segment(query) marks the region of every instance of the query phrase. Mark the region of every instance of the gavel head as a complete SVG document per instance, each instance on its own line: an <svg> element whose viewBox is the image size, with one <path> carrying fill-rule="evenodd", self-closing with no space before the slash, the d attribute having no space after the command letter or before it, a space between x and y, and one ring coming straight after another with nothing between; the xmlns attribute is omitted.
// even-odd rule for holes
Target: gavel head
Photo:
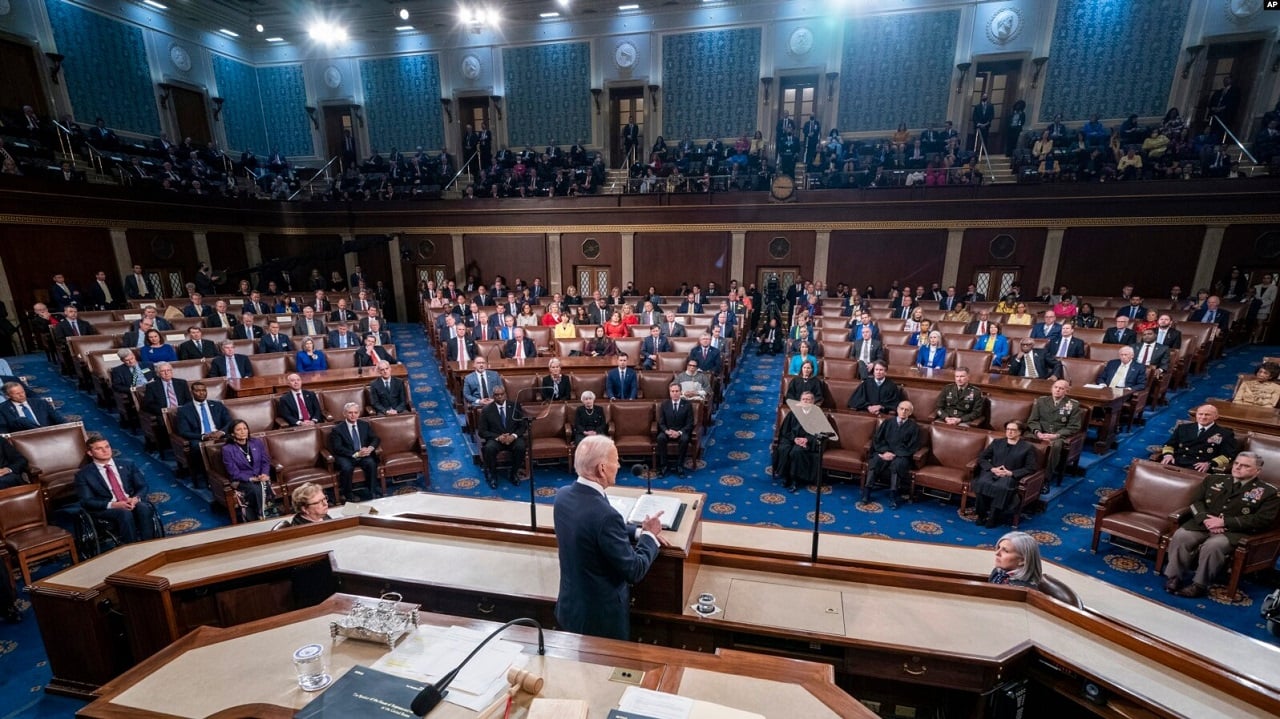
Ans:
<svg viewBox="0 0 1280 719"><path fill-rule="evenodd" d="M508 670L507 677L508 683L519 690L535 695L539 694L544 684L544 678L539 675L533 674L527 670L513 667Z"/></svg>

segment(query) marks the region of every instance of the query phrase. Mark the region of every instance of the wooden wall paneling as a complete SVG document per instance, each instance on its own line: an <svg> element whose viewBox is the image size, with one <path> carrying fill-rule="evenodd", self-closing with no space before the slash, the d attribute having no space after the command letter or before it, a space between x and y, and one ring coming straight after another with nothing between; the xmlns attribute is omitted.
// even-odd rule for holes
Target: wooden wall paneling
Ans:
<svg viewBox="0 0 1280 719"><path fill-rule="evenodd" d="M674 293L683 281L705 287L709 281L715 281L721 287L727 287L730 264L731 234L727 232L637 232L634 241L635 282L637 287L646 288L652 284L664 295Z"/></svg>
<svg viewBox="0 0 1280 719"><path fill-rule="evenodd" d="M367 283L371 292L379 280L383 281L389 290L392 286L392 277L393 263L390 254L390 244L386 235L357 236L358 249L356 264L360 265L367 278ZM397 265L401 263L398 256L393 262ZM345 278L349 281L349 273L344 273ZM352 287L350 291L354 292L356 288Z"/></svg>
<svg viewBox="0 0 1280 719"><path fill-rule="evenodd" d="M190 282L198 269L199 261L195 248L194 238L191 232L182 230L135 229L126 230L127 243L131 259L136 264L141 264L145 269L174 268L180 270L184 281ZM171 285L160 289L164 297L172 297L181 293Z"/></svg>
<svg viewBox="0 0 1280 719"><path fill-rule="evenodd" d="M260 249L264 264L278 266L289 273L294 293L308 292L310 288L308 280L312 269L317 269L326 280L331 272L336 270L347 277L340 238L337 234L287 235L261 234L260 239Z"/></svg>
<svg viewBox="0 0 1280 719"><path fill-rule="evenodd" d="M584 265L609 267L612 283L624 289L628 281L634 281L634 278L622 276L621 235L615 232L574 232L561 234L561 286L558 291L563 292L577 281L574 272L574 267ZM599 254L593 258L585 255L583 245L589 239L593 239L599 245ZM637 281L636 285L642 292L647 286L641 286Z"/></svg>
<svg viewBox="0 0 1280 719"><path fill-rule="evenodd" d="M3 260L14 302L17 306L11 309L11 317L30 308L37 299L36 291L41 290L46 295L55 273L63 273L68 281L79 285L82 290L100 268L107 273L108 277L118 282L119 276L113 258L109 233L107 229L22 225L11 225L0 228L0 256ZM101 265L92 265L83 258L92 256L103 258ZM57 312L62 308L49 308Z"/></svg>
<svg viewBox="0 0 1280 719"><path fill-rule="evenodd" d="M1204 226L1193 225L1151 228L1131 227L1082 227L1068 228L1064 235L1057 276L1059 285L1066 284L1076 295L1118 295L1125 284L1132 282L1139 294L1146 296L1164 296L1172 284L1179 283L1185 288L1194 274L1204 237Z"/></svg>
<svg viewBox="0 0 1280 719"><path fill-rule="evenodd" d="M756 280L758 268L764 266L798 266L803 277L808 279L813 277L816 246L816 233L808 230L802 231L747 231L745 236L743 271L745 277L737 278L742 286L746 287ZM770 250L770 245L776 237L784 237L790 246L786 254L780 257L772 257ZM837 276L831 273L829 264L828 278L835 280ZM829 260L834 260L836 252L832 252Z"/></svg>
<svg viewBox="0 0 1280 719"><path fill-rule="evenodd" d="M973 280L977 268L987 266L1020 266L1021 270L1019 275L1023 296L1035 296L1040 288L1041 267L1047 232L1046 228L975 228L964 231L956 284L960 295ZM1014 238L1013 253L1007 257L997 257L992 254L992 241L1001 234Z"/></svg>
<svg viewBox="0 0 1280 719"><path fill-rule="evenodd" d="M544 287L548 282L546 243L545 234L465 234L463 240L465 275L475 274L487 285L497 273L503 275L510 286L519 278L530 284L535 277L542 278Z"/></svg>
<svg viewBox="0 0 1280 719"><path fill-rule="evenodd" d="M897 280L902 284L929 284L941 280L947 240L947 231L939 230L870 231L833 231L831 235L828 269L826 280L829 285L845 282L863 291L869 284L875 287L877 297L884 297L892 281Z"/></svg>
<svg viewBox="0 0 1280 719"><path fill-rule="evenodd" d="M252 287L254 279L250 272L243 234L238 232L211 232L206 235L211 265L219 275L225 274L225 282L219 286L219 290L229 293L236 292L240 279L248 279Z"/></svg>
<svg viewBox="0 0 1280 719"><path fill-rule="evenodd" d="M1262 272L1274 272L1280 268L1280 228L1264 225L1241 224L1229 226L1225 229L1221 247L1213 274L1215 284L1228 278L1231 266L1237 266L1250 275L1253 284L1259 284ZM1184 284L1183 289L1193 294L1197 288L1191 288Z"/></svg>

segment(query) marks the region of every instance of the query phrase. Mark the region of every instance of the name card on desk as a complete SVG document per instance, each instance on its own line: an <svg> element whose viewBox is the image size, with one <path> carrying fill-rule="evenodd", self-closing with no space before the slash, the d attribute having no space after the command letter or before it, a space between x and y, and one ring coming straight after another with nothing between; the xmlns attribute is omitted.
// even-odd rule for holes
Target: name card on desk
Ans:
<svg viewBox="0 0 1280 719"><path fill-rule="evenodd" d="M383 716L410 718L415 716L410 707L414 698L426 685L422 683L382 672L357 664L331 686L295 714L293 719L348 719L352 717Z"/></svg>

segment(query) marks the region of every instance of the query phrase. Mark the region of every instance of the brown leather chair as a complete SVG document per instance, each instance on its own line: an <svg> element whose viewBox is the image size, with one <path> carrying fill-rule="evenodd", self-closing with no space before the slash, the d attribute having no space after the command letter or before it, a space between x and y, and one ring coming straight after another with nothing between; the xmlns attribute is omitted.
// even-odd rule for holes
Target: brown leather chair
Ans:
<svg viewBox="0 0 1280 719"><path fill-rule="evenodd" d="M581 354L586 343L586 340L579 338L568 338L566 339L559 339L555 340L555 354L560 357L568 357L574 352Z"/></svg>
<svg viewBox="0 0 1280 719"><path fill-rule="evenodd" d="M860 476L865 476L871 441L880 422L878 418L863 414L835 413L827 416L837 435L836 439L829 442L823 450L822 469L829 474L836 473L847 475L850 480Z"/></svg>
<svg viewBox="0 0 1280 719"><path fill-rule="evenodd" d="M988 411L988 417L987 426L996 431L1002 431L1006 423L1010 421L1019 421L1025 423L1029 417L1035 400L1009 397L998 395L991 395L987 397Z"/></svg>
<svg viewBox="0 0 1280 719"><path fill-rule="evenodd" d="M1105 366L1105 362L1088 358L1069 358L1057 358L1063 370L1063 377L1071 382L1073 386L1080 386L1084 384L1096 382L1098 375Z"/></svg>
<svg viewBox="0 0 1280 719"><path fill-rule="evenodd" d="M501 379L509 401L515 401L521 404L534 402L538 400L539 396L534 390L537 386L538 377L529 373L501 373Z"/></svg>
<svg viewBox="0 0 1280 719"><path fill-rule="evenodd" d="M359 348L345 348L343 349L332 349L326 350L326 355L330 369L347 369L355 367L355 355Z"/></svg>
<svg viewBox="0 0 1280 719"><path fill-rule="evenodd" d="M919 421L924 422L932 421L936 414L937 405L941 392L941 388L936 386L921 387L917 386L900 386L904 397L913 404L913 417Z"/></svg>
<svg viewBox="0 0 1280 719"><path fill-rule="evenodd" d="M82 465L88 461L83 425L80 421L11 433L8 438L14 449L28 460L26 473L32 483L40 485L48 510L75 500L74 476Z"/></svg>
<svg viewBox="0 0 1280 719"><path fill-rule="evenodd" d="M227 511L232 524L240 523L242 516L236 497L236 493L223 462L221 450L225 442L220 439L210 441L202 441L200 447L209 487L214 503L220 505Z"/></svg>
<svg viewBox="0 0 1280 719"><path fill-rule="evenodd" d="M604 402L605 373L601 371L592 371L590 372L574 372L570 374L571 384L576 395L580 397L583 392L590 391L594 393L598 403Z"/></svg>
<svg viewBox="0 0 1280 719"><path fill-rule="evenodd" d="M1277 516L1268 530L1243 537L1233 550L1226 593L1235 600L1239 596L1238 585L1244 574L1273 568L1280 553L1280 516Z"/></svg>
<svg viewBox="0 0 1280 719"><path fill-rule="evenodd" d="M332 455L327 451L319 427L311 426L267 433L265 440L275 473L276 480L281 487L284 509L291 511L291 492L304 483L313 482L325 489L336 490L336 474L333 468Z"/></svg>
<svg viewBox="0 0 1280 719"><path fill-rule="evenodd" d="M161 452L170 447L168 434L165 430L162 418L147 412L144 408L143 396L146 386L133 388L129 395L138 418L140 427L143 433L145 449Z"/></svg>
<svg viewBox="0 0 1280 719"><path fill-rule="evenodd" d="M182 360L170 363L173 370L173 377L185 380L191 382L205 379L208 375L208 365L206 359L194 359L192 360Z"/></svg>
<svg viewBox="0 0 1280 719"><path fill-rule="evenodd" d="M930 435L928 449L922 460L912 472L911 493L913 497L918 486L945 492L960 496L960 512L965 510L971 482L974 477L979 455L987 445L989 434L983 430L938 424L934 424L920 430Z"/></svg>
<svg viewBox="0 0 1280 719"><path fill-rule="evenodd" d="M669 372L673 375L686 369L688 357L688 353L681 354L676 352L671 352L667 353L659 353L657 365L656 369L662 372Z"/></svg>
<svg viewBox="0 0 1280 719"><path fill-rule="evenodd" d="M685 337L673 337L669 338L673 352L680 355L683 359L687 359L690 353L699 345L698 336L691 333ZM682 364L681 369L684 369Z"/></svg>
<svg viewBox="0 0 1280 719"><path fill-rule="evenodd" d="M826 382L826 393L823 404L824 408L832 409L838 411L848 411L849 400L860 384L861 380L841 380L831 379Z"/></svg>
<svg viewBox="0 0 1280 719"><path fill-rule="evenodd" d="M336 424L323 424L316 426L320 433L320 439L321 445L324 449L321 454L333 474L336 483L338 474L334 457L328 450L329 437ZM374 483L379 477L367 477L361 467L357 466L353 469L352 480L352 489L366 485L373 495ZM380 445L375 451L374 455L380 466L381 462L382 450Z"/></svg>
<svg viewBox="0 0 1280 719"><path fill-rule="evenodd" d="M476 340L478 356L483 357L490 362L503 358L503 349L505 345L505 341L498 339L492 339L488 340Z"/></svg>
<svg viewBox="0 0 1280 719"><path fill-rule="evenodd" d="M1246 437L1241 450L1255 452L1264 461L1259 476L1268 483L1280 487L1280 436L1250 432Z"/></svg>
<svg viewBox="0 0 1280 719"><path fill-rule="evenodd" d="M911 367L915 365L917 354L917 348L909 345L884 345L886 364L897 369L902 369Z"/></svg>
<svg viewBox="0 0 1280 719"><path fill-rule="evenodd" d="M382 492L386 495L387 481L409 476L415 481L420 472L425 485L430 487L430 465L427 446L422 436L420 419L416 414L406 413L376 417L368 420L373 430L380 440L378 478Z"/></svg>
<svg viewBox="0 0 1280 719"><path fill-rule="evenodd" d="M48 525L46 518L46 502L43 489L39 484L27 484L0 490L0 537L6 550L16 558L25 584L29 587L31 583L31 566L34 562L69 552L73 564L79 561L72 534L61 528Z"/></svg>
<svg viewBox="0 0 1280 719"><path fill-rule="evenodd" d="M1170 526L1170 517L1188 507L1201 486L1204 475L1191 470L1135 458L1130 464L1123 488L1108 495L1095 504L1095 517L1091 550L1096 553L1102 532L1157 550L1154 571L1159 572L1164 560L1169 538L1177 525Z"/></svg>
<svg viewBox="0 0 1280 719"><path fill-rule="evenodd" d="M956 367L968 367L972 375L981 375L990 373L994 354L983 350L963 349L958 349L948 354L954 354L956 361ZM971 336L968 343L972 344Z"/></svg>
<svg viewBox="0 0 1280 719"><path fill-rule="evenodd" d="M1025 476L1019 481L1018 492L1018 511L1013 514L1012 523L1012 528L1017 529L1020 523L1021 515L1027 508L1040 500L1040 492L1048 478L1046 468L1048 448L1048 443L1031 442L1037 455L1036 460L1037 470ZM988 445L993 442L1005 440L1003 432L990 431L988 435ZM971 487L967 491L967 496L972 498L976 496Z"/></svg>
<svg viewBox="0 0 1280 719"><path fill-rule="evenodd" d="M822 375L825 379L832 380L853 380L858 378L858 360L835 358L828 356L824 357L821 363L822 367Z"/></svg>
<svg viewBox="0 0 1280 719"><path fill-rule="evenodd" d="M853 343L846 340L830 340L822 339L820 343L823 355L823 360L846 359L850 357Z"/></svg>
<svg viewBox="0 0 1280 719"><path fill-rule="evenodd" d="M250 355L248 359L255 377L283 375L290 371L289 359L291 359L288 353L271 353Z"/></svg>
<svg viewBox="0 0 1280 719"><path fill-rule="evenodd" d="M610 403L609 435L613 438L620 457L647 457L650 467L656 467L656 445L655 438L657 429L654 403L650 401L618 401Z"/></svg>
<svg viewBox="0 0 1280 719"><path fill-rule="evenodd" d="M361 417L372 413L372 408L370 407L366 387L357 386L323 390L317 393L324 417L313 419L335 422L344 419L345 405L350 402L356 403L361 409Z"/></svg>
<svg viewBox="0 0 1280 719"><path fill-rule="evenodd" d="M543 355L550 354L552 349L553 329L552 327L538 325L534 326L525 326L525 336L534 341L536 349L539 355Z"/></svg>
<svg viewBox="0 0 1280 719"><path fill-rule="evenodd" d="M658 371L643 371L639 375L640 398L660 401L668 398L668 389L674 376Z"/></svg>
<svg viewBox="0 0 1280 719"><path fill-rule="evenodd" d="M275 397L270 395L263 395L228 400L223 403L234 420L243 420L247 422L251 433L258 433L277 428Z"/></svg>
<svg viewBox="0 0 1280 719"><path fill-rule="evenodd" d="M643 339L632 337L616 338L615 343L620 354L627 354L633 366L639 361L641 348L643 343Z"/></svg>
<svg viewBox="0 0 1280 719"><path fill-rule="evenodd" d="M531 429L531 440L528 452L532 461L543 460L564 460L571 463L574 447L572 441L572 430L564 402L555 402L544 405L531 405L524 408L528 415L534 417Z"/></svg>

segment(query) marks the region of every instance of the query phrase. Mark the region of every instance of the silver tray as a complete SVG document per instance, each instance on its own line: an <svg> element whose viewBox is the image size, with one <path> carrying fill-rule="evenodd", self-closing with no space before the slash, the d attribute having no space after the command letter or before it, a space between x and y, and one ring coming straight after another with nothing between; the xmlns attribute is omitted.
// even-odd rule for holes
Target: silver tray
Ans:
<svg viewBox="0 0 1280 719"><path fill-rule="evenodd" d="M350 611L340 619L330 623L330 635L335 640L339 637L382 644L393 650L400 640L418 627L418 604L408 605L407 609L400 609L401 594L392 592L382 595L376 603L356 601Z"/></svg>

